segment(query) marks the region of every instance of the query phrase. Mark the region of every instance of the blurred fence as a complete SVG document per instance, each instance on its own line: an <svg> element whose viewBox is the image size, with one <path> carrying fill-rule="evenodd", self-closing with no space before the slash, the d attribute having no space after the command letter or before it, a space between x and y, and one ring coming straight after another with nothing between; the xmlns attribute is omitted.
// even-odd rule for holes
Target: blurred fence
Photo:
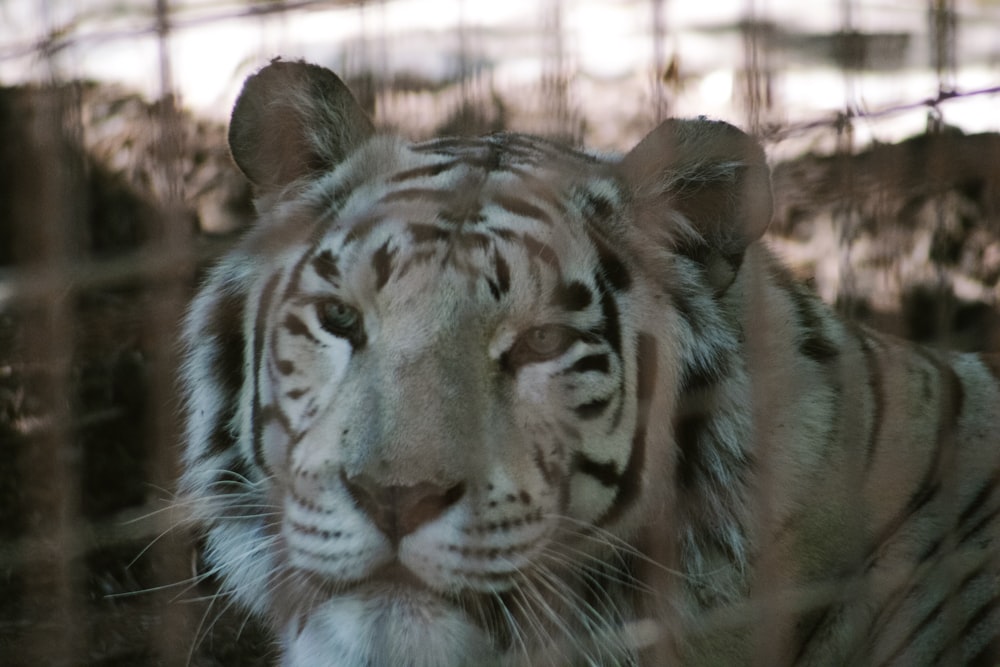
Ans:
<svg viewBox="0 0 1000 667"><path fill-rule="evenodd" d="M1000 2L846 0L812 3L749 0L718 4L716 17L693 14L691 0L515 2L507 16L494 3L273 1L112 3L9 0L0 7L0 133L0 665L271 664L267 640L251 622L210 597L211 583L189 586L198 551L168 507L177 466L175 376L177 323L199 272L249 217L249 191L228 162L222 122L242 78L275 55L302 56L340 71L380 123L417 136L512 129L555 135L603 148L628 148L663 116L705 113L734 121L761 136L773 157L778 204L773 241L800 273L841 308L900 334L977 349L1000 349L997 324L1000 269L1000 144L1000 104ZM930 252L893 259L895 236L873 251L871 239L902 224L914 240L929 235ZM889 258L873 273L856 267L873 252ZM219 60L221 74L200 82L191 74ZM809 25L799 6L828 23ZM919 134L907 144L879 145Z"/></svg>

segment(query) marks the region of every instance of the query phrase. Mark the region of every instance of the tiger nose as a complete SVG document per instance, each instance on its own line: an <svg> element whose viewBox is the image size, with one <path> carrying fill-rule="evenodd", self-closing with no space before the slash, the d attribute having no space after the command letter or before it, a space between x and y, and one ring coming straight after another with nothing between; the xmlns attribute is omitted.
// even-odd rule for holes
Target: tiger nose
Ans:
<svg viewBox="0 0 1000 667"><path fill-rule="evenodd" d="M376 480L366 475L349 478L341 473L342 482L352 497L355 503L395 545L404 537L439 516L465 494L465 484L458 484L447 487L428 482L423 482L410 485L382 485Z"/></svg>

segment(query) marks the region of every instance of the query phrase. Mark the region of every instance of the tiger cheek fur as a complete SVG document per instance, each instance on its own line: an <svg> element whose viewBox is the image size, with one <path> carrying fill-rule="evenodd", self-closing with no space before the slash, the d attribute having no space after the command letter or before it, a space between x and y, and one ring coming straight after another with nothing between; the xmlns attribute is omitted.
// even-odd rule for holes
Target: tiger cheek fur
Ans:
<svg viewBox="0 0 1000 667"><path fill-rule="evenodd" d="M237 602L269 621L288 667L741 664L761 645L749 626L712 629L703 620L764 592L792 601L770 615L769 636L777 638L771 664L844 664L861 656L927 665L949 651L986 651L997 623L996 495L997 363L984 357L954 357L910 348L842 322L791 281L758 241L770 218L769 176L762 149L730 125L705 120L664 122L625 156L599 156L516 133L412 143L377 133L337 76L314 65L276 61L246 81L229 130L233 158L256 187L259 222L211 274L190 308L185 334L186 445L182 491L207 537L207 560ZM948 545L963 541L963 584L956 624L976 624L974 642L911 639L943 600L933 560L946 549L924 526L942 526L947 515L958 519ZM808 593L846 573L863 578L897 570L929 576L868 583L863 597L809 607L790 595L799 585ZM970 480L952 495L941 494L944 459ZM763 552L764 569L780 573L778 594L764 590L756 572ZM760 479L769 479L766 514L757 507ZM964 443L958 453L936 454L942 440Z"/></svg>

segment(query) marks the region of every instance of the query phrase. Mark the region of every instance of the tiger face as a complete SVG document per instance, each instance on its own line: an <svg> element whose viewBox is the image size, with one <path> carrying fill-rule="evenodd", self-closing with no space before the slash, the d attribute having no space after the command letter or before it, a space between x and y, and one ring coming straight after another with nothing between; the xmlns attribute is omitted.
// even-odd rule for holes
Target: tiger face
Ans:
<svg viewBox="0 0 1000 667"><path fill-rule="evenodd" d="M227 433L210 433L205 451L190 450L188 486L227 489L205 501L210 559L219 564L237 598L276 619L288 664L507 664L517 664L543 650L534 644L570 619L580 632L621 635L634 614L588 601L580 589L600 581L609 556L627 588L630 557L614 543L636 531L643 507L664 492L645 482L642 470L659 457L646 446L658 369L676 364L634 325L647 296L621 258L628 193L607 161L518 134L410 145L396 138L367 138L341 165L273 185L237 149L242 121L266 80L302 66L278 62L250 81L234 114L234 155L263 191L258 231L215 274L220 286L238 272L253 298L240 305L244 329L228 344L196 352L188 372L218 375L225 356L237 357L242 381ZM231 310L212 295L196 303L193 317L224 329ZM225 519L249 506L277 519L244 519L241 529ZM670 329L669 310L649 314L661 329ZM620 636L609 656L632 652ZM211 324L196 335L216 337ZM228 563L255 563L228 572ZM309 76L333 77L317 68Z"/></svg>
<svg viewBox="0 0 1000 667"><path fill-rule="evenodd" d="M479 165L517 144L517 138L494 137L440 155L438 144L392 148L393 163L378 165L377 198L358 190L335 215L318 209L308 216L326 225L292 271L266 286L261 297L267 320L280 325L262 333L254 423L261 425L255 455L283 492L281 540L288 567L341 588L329 601L317 600L319 618L362 601L373 608L368 624L397 607L400 594L416 601L397 621L405 628L414 609L435 610L436 623L465 628L460 601L506 594L524 580L537 587L567 557L559 553L588 524L599 527L636 497L638 397L627 389L637 368L635 333L624 327L615 292L628 277L605 246L586 237L585 214L592 201L556 204L567 193L538 191L535 205L510 197L524 177L495 166L490 172ZM456 190L474 193L461 209L430 194ZM552 224L557 215L569 228Z"/></svg>
<svg viewBox="0 0 1000 667"><path fill-rule="evenodd" d="M625 156L599 156L516 133L415 143L377 134L337 76L317 66L276 61L248 80L234 110L229 138L235 161L257 188L258 223L211 274L192 305L185 331L186 444L182 490L206 536L206 560L235 600L271 624L285 665L300 667L586 664L737 664L757 645L744 624L711 628L705 619L749 600L763 543L772 569L783 567L788 612L770 603L774 634L784 642L774 664L848 662L876 639L859 634L880 604L892 612L880 627L895 632L895 612L937 607L938 583L870 587L881 597L820 614L786 593L833 572L897 570L934 545L934 535L884 528L918 520L911 497L935 508L934 488L906 496L922 461L936 461L934 435L954 433L928 405L956 394L933 385L953 383L971 416L955 426L970 448L988 437L1000 392L986 364L968 359L953 366L927 352L912 352L845 325L789 281L757 241L771 217L768 172L760 146L730 125L705 120L665 122ZM924 378L924 392L911 392L899 412L878 394L883 376L857 369L891 361ZM969 505L962 515L991 531L990 499L972 491L949 498ZM977 446L957 464L979 474L997 468L994 450ZM768 514L754 509L762 452L767 452ZM973 568L967 580L995 595L996 574ZM867 469L886 473L870 486L849 462L868 456ZM884 535L885 543L857 541L859 535Z"/></svg>

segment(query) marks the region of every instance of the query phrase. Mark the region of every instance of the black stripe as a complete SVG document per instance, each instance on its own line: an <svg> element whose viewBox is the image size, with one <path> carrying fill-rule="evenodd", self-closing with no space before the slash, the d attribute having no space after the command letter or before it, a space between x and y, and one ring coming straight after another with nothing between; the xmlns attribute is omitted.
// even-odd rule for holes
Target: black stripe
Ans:
<svg viewBox="0 0 1000 667"><path fill-rule="evenodd" d="M981 532L985 528L990 527L1000 514L1000 506L995 506L990 507L989 502L1000 486L1000 470L995 470L990 478L982 483L979 489L958 515L957 528L963 529L958 539L958 545L966 544ZM984 509L989 509L971 525L966 525Z"/></svg>
<svg viewBox="0 0 1000 667"><path fill-rule="evenodd" d="M991 478L982 483L979 489L958 515L957 523L960 526L967 522L976 512L984 507L987 501L995 492L1000 481L1000 470L994 472Z"/></svg>
<svg viewBox="0 0 1000 667"><path fill-rule="evenodd" d="M945 454L951 459L954 454L954 435L961 409L963 398L961 384L953 369L944 365L929 351L919 348L912 349L933 366L938 372L941 385L941 395L939 399L938 431L932 458L921 481L903 509L879 531L870 551L869 560L869 569L875 566L874 555L882 545L894 536L906 523L912 517L934 500L941 491L942 477L942 459Z"/></svg>
<svg viewBox="0 0 1000 667"><path fill-rule="evenodd" d="M235 439L231 427L237 411L240 393L246 379L245 368L246 340L243 321L246 313L245 295L241 293L234 294L223 291L223 295L214 302L210 317L202 333L212 347L213 353L209 362L211 369L210 376L219 382L219 389L224 398L224 406L216 416L208 444L207 455L220 455L235 446Z"/></svg>
<svg viewBox="0 0 1000 667"><path fill-rule="evenodd" d="M338 280L341 276L337 260L329 249L325 249L312 259L312 263L313 269L319 277L334 285L338 285Z"/></svg>
<svg viewBox="0 0 1000 667"><path fill-rule="evenodd" d="M589 420L594 419L602 415L607 409L611 402L611 398L605 398L596 400L583 404L574 407L573 410L577 417L583 420Z"/></svg>
<svg viewBox="0 0 1000 667"><path fill-rule="evenodd" d="M280 274L275 274L267 282L261 293L259 304L255 319L252 344L253 350L253 375L251 380L253 384L251 415L251 422L253 430L253 453L254 461L261 470L268 471L263 452L262 436L264 423L262 417L262 408L260 400L259 385L263 362L264 344L266 336L266 324L274 295L280 281Z"/></svg>
<svg viewBox="0 0 1000 667"><path fill-rule="evenodd" d="M605 241L595 233L588 231L588 237L597 251L601 275L618 291L625 291L629 289L632 283L632 278L624 263L617 254L613 252Z"/></svg>
<svg viewBox="0 0 1000 667"><path fill-rule="evenodd" d="M670 295L676 312L684 324L690 329L692 339L696 347L693 351L698 354L688 353L682 361L679 388L681 397L687 397L694 393L710 390L729 376L733 362L723 345L724 341L719 339L716 334L706 334L704 320L699 314L700 310L690 296L679 290Z"/></svg>
<svg viewBox="0 0 1000 667"><path fill-rule="evenodd" d="M990 639L980 652L967 663L968 667L996 667L1000 662L1000 632L997 628L998 624L995 622L985 628L986 632L991 632ZM964 637L974 637L981 633L977 631L976 626L988 621L992 615L997 614L997 608L1000 604L1000 600L995 595L983 604L966 624L959 636ZM984 577L984 573L974 573Z"/></svg>
<svg viewBox="0 0 1000 667"><path fill-rule="evenodd" d="M867 334L855 325L852 330L857 338L865 360L865 369L867 373L867 383L871 393L872 409L872 422L866 447L866 460L865 465L866 471L870 471L881 436L883 426L885 405L885 390L879 357L875 352L873 342Z"/></svg>
<svg viewBox="0 0 1000 667"><path fill-rule="evenodd" d="M283 326L291 335L303 337L319 346L321 343L313 334L307 325L296 315L292 313L288 313L284 319Z"/></svg>
<svg viewBox="0 0 1000 667"><path fill-rule="evenodd" d="M990 353L978 353L977 356L980 361L992 375L997 384L1000 385L1000 354Z"/></svg>
<svg viewBox="0 0 1000 667"><path fill-rule="evenodd" d="M575 471L589 476L595 479L602 485L606 487L614 487L619 485L621 481L621 477L613 461L603 462L598 462L592 459L582 452L578 451L574 453L572 465Z"/></svg>
<svg viewBox="0 0 1000 667"><path fill-rule="evenodd" d="M518 198L507 196L498 196L493 198L493 202L505 211L517 216L532 219L552 227L553 221L546 211L535 205Z"/></svg>
<svg viewBox="0 0 1000 667"><path fill-rule="evenodd" d="M451 239L452 232L433 225L420 223L413 223L406 226L414 243L419 244L440 241L447 241Z"/></svg>
<svg viewBox="0 0 1000 667"><path fill-rule="evenodd" d="M558 483L558 469L548 461L546 459L542 445L537 442L534 445L534 457L535 463L541 473L543 478L547 484L552 485ZM556 447L560 448L563 446L556 443Z"/></svg>
<svg viewBox="0 0 1000 667"><path fill-rule="evenodd" d="M498 249L494 249L493 258L495 283L491 283L491 289L495 288L494 298L499 300L500 296L507 294L510 288L510 267Z"/></svg>
<svg viewBox="0 0 1000 667"><path fill-rule="evenodd" d="M336 216L350 197L356 191L357 183L349 181L339 184L336 188L331 191L326 191L323 195L323 200L325 207L323 214L325 216Z"/></svg>
<svg viewBox="0 0 1000 667"><path fill-rule="evenodd" d="M560 307L571 312L577 312L585 309L593 302L593 295L590 289L582 283L578 281L573 281L567 284L561 282L555 289L552 294L550 302L553 306Z"/></svg>
<svg viewBox="0 0 1000 667"><path fill-rule="evenodd" d="M718 355L705 353L696 357L692 357L684 360L681 374L680 393L681 397L687 397L696 392L707 390L715 386L728 376L732 361L725 357L712 358L710 362L703 361L703 357L708 356L717 357Z"/></svg>
<svg viewBox="0 0 1000 667"><path fill-rule="evenodd" d="M205 456L213 457L227 453L237 445L237 438L232 423L236 416L238 405L238 395L234 396L228 396L222 408L216 415L208 441Z"/></svg>
<svg viewBox="0 0 1000 667"><path fill-rule="evenodd" d="M558 424L566 437L574 441L580 440L581 435L579 429L572 423L560 421Z"/></svg>
<svg viewBox="0 0 1000 667"><path fill-rule="evenodd" d="M599 275L595 277L600 295L600 303L602 311L602 317L601 328L597 331L589 332L595 335L604 338L611 347L615 355L620 359L622 358L621 324L619 312L616 301L604 278ZM618 401L616 411L612 421L612 428L618 428L623 414L624 401ZM619 380L616 390L619 395L624 395L626 377L623 372Z"/></svg>
<svg viewBox="0 0 1000 667"><path fill-rule="evenodd" d="M350 230L345 236L342 243L345 247L352 244L360 243L367 239L374 229L384 222L385 218L379 214L370 214L360 219L355 221Z"/></svg>
<svg viewBox="0 0 1000 667"><path fill-rule="evenodd" d="M593 155L553 140L535 136L514 134L494 135L503 137L505 146L525 156L540 159L546 158L553 161L557 159L564 159L568 158L591 164L602 162L599 158Z"/></svg>
<svg viewBox="0 0 1000 667"><path fill-rule="evenodd" d="M646 333L639 333L636 357L637 376L636 382L637 417L629 460L617 483L618 491L612 505L596 523L599 527L613 522L634 503L640 492L642 472L645 465L646 442L652 397L658 380L658 352L655 337Z"/></svg>
<svg viewBox="0 0 1000 667"><path fill-rule="evenodd" d="M674 475L676 485L679 489L686 490L697 488L699 480L706 476L706 471L708 467L704 454L705 448L701 446L703 435L711 423L709 416L703 413L675 417L673 426L675 445L678 450Z"/></svg>
<svg viewBox="0 0 1000 667"><path fill-rule="evenodd" d="M385 204L389 204L402 201L420 200L440 204L451 202L454 198L454 193L449 190L434 188L404 188L390 191L381 197L378 203Z"/></svg>
<svg viewBox="0 0 1000 667"><path fill-rule="evenodd" d="M967 543L974 537L978 535L985 528L992 527L993 522L1000 516L1000 507L996 507L991 511L987 513L974 524L970 526L959 536L958 543L963 544Z"/></svg>
<svg viewBox="0 0 1000 667"><path fill-rule="evenodd" d="M476 201L452 202L459 206L450 206L440 211L437 216L439 221L458 226L479 224L485 221L485 217L482 211L480 203Z"/></svg>
<svg viewBox="0 0 1000 667"><path fill-rule="evenodd" d="M418 153L428 153L437 154L454 157L459 157L462 150L467 150L478 145L480 143L472 139L457 137L435 139L419 144L411 145L411 150Z"/></svg>
<svg viewBox="0 0 1000 667"><path fill-rule="evenodd" d="M799 326L801 330L796 336L797 348L802 355L818 363L827 364L840 355L839 347L823 333L823 317L817 313L815 306L816 297L811 293L805 292L801 286L794 282L790 275L781 267L775 267L771 274L775 285L784 291L797 313Z"/></svg>
<svg viewBox="0 0 1000 667"><path fill-rule="evenodd" d="M471 249L477 249L485 252L493 246L493 239L488 235L484 233L461 230L455 233L454 237L458 245L466 250Z"/></svg>
<svg viewBox="0 0 1000 667"><path fill-rule="evenodd" d="M560 268L560 264L558 256L551 247L529 234L521 234L520 240L527 250L530 256L534 259L539 259L559 272Z"/></svg>
<svg viewBox="0 0 1000 667"><path fill-rule="evenodd" d="M587 223L599 227L604 227L609 219L615 214L616 209L612 201L606 197L588 189L583 189L581 194L583 200L582 213Z"/></svg>
<svg viewBox="0 0 1000 667"><path fill-rule="evenodd" d="M389 250L390 241L388 239L373 255L372 260L376 275L376 283L375 287L376 291L380 291L387 283L392 273L394 266L394 261L397 251L396 249Z"/></svg>
<svg viewBox="0 0 1000 667"><path fill-rule="evenodd" d="M939 411L937 441L939 447L947 447L956 444L955 437L958 431L958 425L963 409L965 399L963 386L961 380L953 368L945 363L931 351L924 348L916 347L916 351L933 364L938 374L938 380L941 385L941 397L939 397Z"/></svg>
<svg viewBox="0 0 1000 667"><path fill-rule="evenodd" d="M693 332L699 334L702 322L698 315L698 310L695 306L691 296L681 286L677 286L670 294L670 298L675 310ZM704 338L701 335L696 335L695 338Z"/></svg>
<svg viewBox="0 0 1000 667"><path fill-rule="evenodd" d="M830 624L840 618L841 605L829 604L810 612L806 611L796 624L795 633L798 638L798 649L792 665L805 664L805 660L813 642L827 637L829 633L820 634L823 629L829 629ZM831 582L838 580L830 577Z"/></svg>
<svg viewBox="0 0 1000 667"><path fill-rule="evenodd" d="M573 373L581 373L593 371L608 374L610 369L610 360L608 355L604 353L585 355L577 360L573 365L562 372L566 374Z"/></svg>
<svg viewBox="0 0 1000 667"><path fill-rule="evenodd" d="M815 312L814 295L802 292L797 286L792 286L787 293L797 311L800 326L802 330L797 335L797 341L799 352L805 356L819 363L828 363L837 358L841 352L834 341L828 339L823 331L823 319Z"/></svg>
<svg viewBox="0 0 1000 667"><path fill-rule="evenodd" d="M599 285L601 298L600 302L602 313L602 321L600 335L606 340L619 358L622 350L621 341L621 327L618 307L614 296L601 279L599 279Z"/></svg>
<svg viewBox="0 0 1000 667"><path fill-rule="evenodd" d="M911 628L909 635L903 639L891 656L882 665L894 665L898 663L898 659L921 638L928 627L939 620L942 615L953 616L954 610L947 607L948 601L964 598L963 593L970 585L975 586L981 585L980 578L990 576L980 571L975 571L970 573L951 591L951 595L942 599L932 608L924 612L922 620ZM956 664L957 655L962 653L962 648L955 644L956 639L960 642L967 637L972 637L975 626L987 619L995 609L998 602L995 597L987 601L967 620L964 628L951 638L950 643L942 643L938 648L938 653L929 664L935 665Z"/></svg>
<svg viewBox="0 0 1000 667"><path fill-rule="evenodd" d="M398 183L408 180L436 176L455 167L460 163L456 161L445 161L406 170L397 173L391 176L387 181L389 183Z"/></svg>
<svg viewBox="0 0 1000 667"><path fill-rule="evenodd" d="M882 664L887 665L893 665L898 664L898 660L903 656L907 649L911 647L916 640L922 636L930 624L938 620L940 615L945 612L945 599L941 600L932 608L923 612L923 618L915 625L910 627L910 632L908 636L903 639L889 658ZM945 664L935 659L931 664L936 665ZM948 647L945 645L942 652L946 651Z"/></svg>

